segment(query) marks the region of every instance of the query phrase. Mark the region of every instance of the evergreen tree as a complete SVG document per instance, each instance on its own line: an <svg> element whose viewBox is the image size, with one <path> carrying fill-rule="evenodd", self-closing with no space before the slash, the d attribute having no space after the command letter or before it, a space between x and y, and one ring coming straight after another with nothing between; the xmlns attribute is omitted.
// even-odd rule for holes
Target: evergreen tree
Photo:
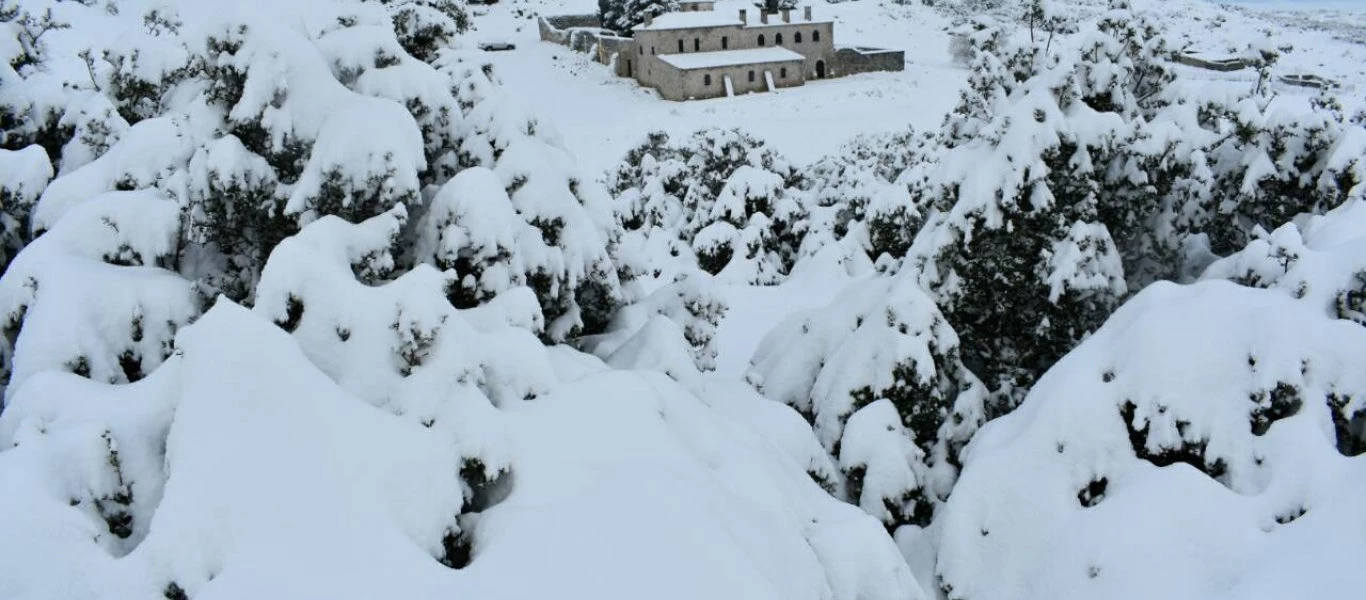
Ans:
<svg viewBox="0 0 1366 600"><path fill-rule="evenodd" d="M904 524L928 525L936 506L947 497L959 467L959 453L984 419L983 403L988 390L963 366L958 337L930 298L920 288L914 273L908 271L892 276L877 274L854 283L828 306L797 314L766 335L752 359L747 378L769 397L793 406L812 422L818 439L841 467L850 499L881 520L891 530Z"/></svg>
<svg viewBox="0 0 1366 600"><path fill-rule="evenodd" d="M658 16L665 13L677 11L679 7L677 0L598 0L599 17L603 27L630 36L633 28L644 23L647 16Z"/></svg>
<svg viewBox="0 0 1366 600"><path fill-rule="evenodd" d="M643 248L664 246L688 254L693 265L709 273L752 283L775 283L790 270L801 249L808 213L800 190L803 180L797 171L759 141L738 131L712 129L696 132L685 144L675 145L662 133L653 134L640 146L631 150L610 178L609 186L618 196L618 211L623 217L632 251L651 252ZM659 271L664 267L653 264L640 269Z"/></svg>

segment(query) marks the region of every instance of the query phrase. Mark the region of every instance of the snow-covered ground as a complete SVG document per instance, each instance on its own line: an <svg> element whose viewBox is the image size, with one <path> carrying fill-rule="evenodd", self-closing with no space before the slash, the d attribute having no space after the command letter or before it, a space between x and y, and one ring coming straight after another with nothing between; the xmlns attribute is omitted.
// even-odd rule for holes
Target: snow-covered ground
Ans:
<svg viewBox="0 0 1366 600"><path fill-rule="evenodd" d="M800 165L830 153L857 134L912 127L933 130L941 126L967 76L965 69L952 63L948 44L954 20L929 6L870 0L814 4L814 11L834 18L836 45L867 45L905 50L906 70L899 73L877 73L820 81L772 93L689 102L668 102L630 80L612 75L608 68L564 47L539 40L536 19L539 15L586 14L596 12L595 0L513 0L475 9L473 39L514 41L517 49L492 55L500 78L516 98L553 122L585 169L605 172L651 130L683 135L704 126L739 127L765 140ZM1139 0L1136 5L1157 12L1169 32L1196 49L1213 52L1243 52L1251 42L1285 48L1277 73L1314 73L1341 83L1349 105L1361 99L1366 82L1366 4L1351 1L1233 7L1197 0ZM1105 4L1096 0L1078 0L1074 15L1096 15ZM1306 94L1311 92L1285 85L1283 93ZM1225 79L1230 75L1195 72L1198 76ZM1242 72L1230 77L1251 80L1256 75Z"/></svg>
<svg viewBox="0 0 1366 600"><path fill-rule="evenodd" d="M517 43L517 50L492 54L499 77L511 93L554 124L586 170L606 171L650 131L662 130L672 134L688 134L702 126L738 127L766 140L797 163L811 162L833 151L856 134L903 129L906 125L935 129L956 101L956 91L965 79L965 71L950 64L948 19L922 7L860 2L816 5L817 14L830 14L835 20L835 43L905 49L907 59L906 70L899 73L876 73L819 81L773 93L690 102L662 101L653 91L611 74L608 68L562 46L539 41L535 15L585 14L597 11L594 0L509 1L476 9L474 38L484 40L507 39Z"/></svg>

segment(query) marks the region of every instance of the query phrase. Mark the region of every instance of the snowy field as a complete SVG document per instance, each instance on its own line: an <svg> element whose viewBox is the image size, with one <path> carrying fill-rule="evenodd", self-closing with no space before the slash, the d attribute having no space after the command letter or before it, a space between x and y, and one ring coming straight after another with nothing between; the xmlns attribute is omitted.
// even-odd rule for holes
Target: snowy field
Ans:
<svg viewBox="0 0 1366 600"><path fill-rule="evenodd" d="M771 93L688 102L663 101L653 92L564 47L538 39L536 16L595 13L594 0L513 0L475 9L474 40L513 40L518 49L492 54L500 78L516 98L553 123L586 170L606 171L648 131L661 130L677 136L704 126L738 127L764 139L797 163L808 163L830 153L857 134L893 130L911 126L925 131L939 128L965 80L967 70L952 63L948 46L954 19L923 5L868 0L814 4L816 12L835 19L835 45L865 45L905 50L907 70L809 82L804 86ZM1343 98L1366 102L1366 2L1319 0L1302 3L1248 3L1247 8L1217 5L1199 0L1152 0L1138 4L1165 16L1169 32L1196 50L1239 53L1251 43L1269 39L1274 46L1287 47L1278 73L1314 73L1343 83ZM1098 15L1104 2L1083 0L1075 6L1077 15ZM1249 80L1256 76L1245 73L1228 75L1191 70L1196 77ZM1284 94L1309 94L1306 90L1284 86Z"/></svg>
<svg viewBox="0 0 1366 600"><path fill-rule="evenodd" d="M907 63L905 72L864 74L847 78L808 82L803 86L771 93L689 102L668 102L631 80L613 76L608 68L562 46L539 41L534 15L585 14L597 10L593 0L506 2L476 9L475 39L515 41L517 50L493 54L492 59L506 88L553 123L585 168L603 172L612 166L650 130L686 135L701 126L738 127L765 139L797 163L811 162L830 152L856 134L911 127L936 128L956 100L956 91L964 81L966 71L952 66L948 51L947 20L935 13L909 7L860 2L816 6L816 12L835 17L835 44L906 49Z"/></svg>

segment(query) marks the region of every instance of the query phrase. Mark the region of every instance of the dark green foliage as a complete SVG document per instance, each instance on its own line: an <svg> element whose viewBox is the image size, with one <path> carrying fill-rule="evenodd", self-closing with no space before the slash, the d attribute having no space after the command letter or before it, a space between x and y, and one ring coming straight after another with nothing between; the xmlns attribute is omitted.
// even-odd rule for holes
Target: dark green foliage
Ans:
<svg viewBox="0 0 1366 600"><path fill-rule="evenodd" d="M628 36L631 35L632 28L645 22L647 15L656 16L678 10L678 0L598 0L598 13L602 27L613 30Z"/></svg>
<svg viewBox="0 0 1366 600"><path fill-rule="evenodd" d="M1366 270L1355 273L1351 284L1346 288L1339 291L1335 299L1334 307L1337 318L1349 320L1366 327Z"/></svg>
<svg viewBox="0 0 1366 600"><path fill-rule="evenodd" d="M1145 422L1142 428L1137 427L1136 416L1137 405L1127 401L1120 407L1120 416L1127 431L1131 447L1137 458L1147 461L1158 467L1164 467L1179 463L1184 463L1215 479L1219 479L1227 473L1227 465L1221 457L1210 461L1206 456L1208 441L1204 439L1194 440L1187 439L1186 432L1190 425L1187 421L1179 420L1175 422L1178 432L1181 436L1181 442L1175 446L1159 448L1156 452L1148 450L1147 443L1149 424Z"/></svg>
<svg viewBox="0 0 1366 600"><path fill-rule="evenodd" d="M176 582L172 581L167 584L163 591L163 597L167 600L190 600L184 589L179 586Z"/></svg>
<svg viewBox="0 0 1366 600"><path fill-rule="evenodd" d="M1108 479L1104 477L1100 477L1091 481L1078 492L1078 500L1083 507L1090 508L1100 503L1103 499L1108 486Z"/></svg>
<svg viewBox="0 0 1366 600"><path fill-rule="evenodd" d="M384 0L390 7L395 34L404 50L415 58L429 63L435 60L439 50L447 46L460 34L469 28L469 18L462 3L455 0Z"/></svg>
<svg viewBox="0 0 1366 600"><path fill-rule="evenodd" d="M1264 435L1274 422L1298 413L1303 403L1297 388L1285 382L1278 382L1273 389L1259 391L1249 399L1255 404L1250 416L1250 424L1252 433L1259 436Z"/></svg>
<svg viewBox="0 0 1366 600"><path fill-rule="evenodd" d="M921 487L904 491L900 498L883 498L883 503L890 516L890 521L883 523L889 534L894 533L897 528L907 524L925 527L931 523L934 513L934 503L926 498ZM866 465L844 470L847 489L853 499L861 496L866 472Z"/></svg>
<svg viewBox="0 0 1366 600"><path fill-rule="evenodd" d="M1354 400L1352 396L1333 393L1328 395L1328 402L1333 423L1338 451L1345 456L1358 456L1366 453L1366 406L1358 402L1354 407Z"/></svg>
<svg viewBox="0 0 1366 600"><path fill-rule="evenodd" d="M301 299L291 293L287 300L286 317L283 321L277 320L275 323L287 332L293 333L298 327L304 314L304 305Z"/></svg>

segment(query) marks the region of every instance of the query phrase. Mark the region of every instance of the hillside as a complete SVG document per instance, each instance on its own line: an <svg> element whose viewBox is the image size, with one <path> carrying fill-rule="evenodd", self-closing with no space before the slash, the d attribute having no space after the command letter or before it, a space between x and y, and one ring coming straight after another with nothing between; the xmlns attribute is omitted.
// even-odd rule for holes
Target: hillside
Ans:
<svg viewBox="0 0 1366 600"><path fill-rule="evenodd" d="M598 13L598 0L261 0L216 4L178 0L0 0L0 599L446 598L948 600L1347 597L1366 585L1357 563L1366 549L1366 236L1366 13L1351 3L1071 0L812 3L816 16L833 21L834 45L903 49L905 69L802 79L799 86L714 99L674 101L578 51L539 39L540 17ZM600 0L638 20L677 7L670 0ZM717 11L757 10L728 0ZM1234 60L1233 71L1197 66Z"/></svg>

